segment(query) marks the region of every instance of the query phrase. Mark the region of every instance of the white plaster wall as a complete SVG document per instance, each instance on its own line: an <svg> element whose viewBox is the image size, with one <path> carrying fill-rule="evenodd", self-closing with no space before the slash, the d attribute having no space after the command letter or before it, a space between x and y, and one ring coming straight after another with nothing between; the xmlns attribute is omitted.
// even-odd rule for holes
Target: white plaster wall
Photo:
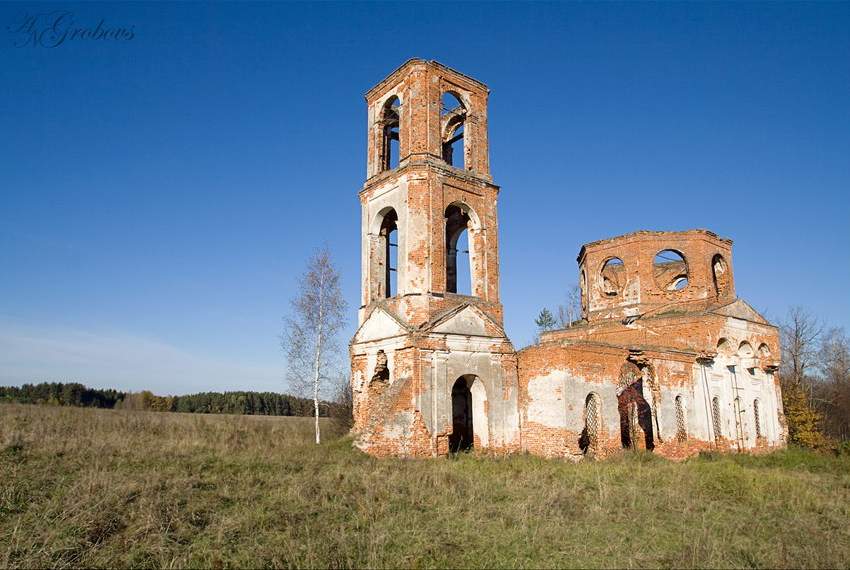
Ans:
<svg viewBox="0 0 850 570"><path fill-rule="evenodd" d="M600 398L600 425L607 434L619 434L620 427L617 403L616 388L613 384L589 380L572 374L565 370L554 370L545 375L534 378L528 383L528 394L529 400L526 417L528 421L539 423L547 427L564 429L579 432L584 428L584 407L586 399L591 392L596 393Z"/></svg>
<svg viewBox="0 0 850 570"><path fill-rule="evenodd" d="M759 399L761 403L762 430L767 443L771 445L779 445L783 443L778 414L778 396L773 375L756 368L753 374L738 364L740 360L735 356L728 357L718 356L713 363L704 367L705 381L702 377L702 370L699 365L695 369L695 409L688 411L689 433L692 428L702 438L710 441L713 436L711 409L711 401L716 395L720 401L722 436L731 441L732 447L737 447L736 413L734 405L735 397L740 398L742 425L744 433L743 444L744 448L753 448L756 443L754 400ZM706 405L706 390L708 393Z"/></svg>
<svg viewBox="0 0 850 570"><path fill-rule="evenodd" d="M490 419L487 413L485 404L488 402L488 396L480 378L475 380L471 388L473 421L473 433L478 437L482 447L489 447L489 427Z"/></svg>
<svg viewBox="0 0 850 570"><path fill-rule="evenodd" d="M424 356L431 364L423 369L424 383L420 405L428 429L433 433L442 432L444 427L451 424L452 405L451 394L453 385L462 375L476 375L481 386L478 399L473 391L473 429L482 441L486 439L489 445L496 446L507 445L517 442L519 434L515 377L505 377L501 365L501 359L485 350L494 339L458 337L450 337L446 340L451 350L443 351L434 351ZM488 413L484 413L484 399L488 402Z"/></svg>

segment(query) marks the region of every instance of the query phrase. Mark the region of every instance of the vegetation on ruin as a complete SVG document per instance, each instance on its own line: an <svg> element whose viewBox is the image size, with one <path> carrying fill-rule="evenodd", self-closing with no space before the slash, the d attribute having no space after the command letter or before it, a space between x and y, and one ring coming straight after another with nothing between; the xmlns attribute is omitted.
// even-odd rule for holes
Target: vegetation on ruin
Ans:
<svg viewBox="0 0 850 570"><path fill-rule="evenodd" d="M359 453L328 419L323 427L330 443L313 445L312 419L287 417L171 414L127 410L0 404L0 567L159 567L684 567L848 567L850 559L850 458L792 449L764 456L709 454L678 464L644 452L631 452L611 461L573 463L524 455L484 458L473 453L437 460L376 459Z"/></svg>

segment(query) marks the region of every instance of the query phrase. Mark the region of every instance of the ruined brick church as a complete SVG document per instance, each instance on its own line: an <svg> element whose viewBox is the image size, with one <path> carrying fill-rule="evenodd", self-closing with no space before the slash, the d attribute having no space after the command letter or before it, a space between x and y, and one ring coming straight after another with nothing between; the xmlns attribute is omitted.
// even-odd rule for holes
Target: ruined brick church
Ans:
<svg viewBox="0 0 850 570"><path fill-rule="evenodd" d="M542 333L538 344L516 351L504 331L499 292L497 201L499 190L490 176L487 125L487 86L437 62L410 59L366 94L368 109L368 174L360 196L362 215L362 298L358 329L350 345L356 445L369 454L414 457L438 456L471 448L572 458L609 456L625 448L648 449L670 458L682 458L701 450L755 450L784 446L785 431L777 372L779 361L779 331L735 295L730 241L703 229L673 232L639 231L582 245L577 258L582 320L566 328ZM459 290L460 276L468 278L469 290Z"/></svg>

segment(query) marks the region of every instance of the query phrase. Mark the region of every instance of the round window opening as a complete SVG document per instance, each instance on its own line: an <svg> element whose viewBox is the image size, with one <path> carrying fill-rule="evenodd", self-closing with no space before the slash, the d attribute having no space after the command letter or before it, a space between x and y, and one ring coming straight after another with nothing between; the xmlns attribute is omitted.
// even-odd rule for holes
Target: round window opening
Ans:
<svg viewBox="0 0 850 570"><path fill-rule="evenodd" d="M615 257L606 261L603 265L601 271L601 275L603 295L607 297L616 297L620 292L625 282L624 266L622 260Z"/></svg>
<svg viewBox="0 0 850 570"><path fill-rule="evenodd" d="M654 262L654 275L657 286L664 291L679 291L683 289L688 285L689 279L687 263L684 257L678 252L670 249L659 252L655 257Z"/></svg>

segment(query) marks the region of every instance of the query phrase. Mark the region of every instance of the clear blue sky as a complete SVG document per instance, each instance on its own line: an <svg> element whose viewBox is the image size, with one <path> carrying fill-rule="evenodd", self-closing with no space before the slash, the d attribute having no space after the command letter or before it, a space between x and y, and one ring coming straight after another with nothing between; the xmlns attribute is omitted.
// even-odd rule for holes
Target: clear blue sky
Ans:
<svg viewBox="0 0 850 570"><path fill-rule="evenodd" d="M492 172L500 194L501 287L507 332L518 347L534 337L534 319L544 305L554 309L577 278L575 257L583 243L634 231L706 228L732 240L737 295L774 319L801 304L832 326L850 326L850 3L828 3L66 3L0 3L0 385L49 380L168 394L231 390L283 390L284 359L277 339L299 275L314 246L328 243L343 275L350 317L343 344L354 334L359 297L360 215L357 193L365 180L366 91L409 58L435 59L490 86L489 118ZM19 32L22 16L56 11L71 11L78 28L133 28L133 39L68 39L55 47L32 43L33 35Z"/></svg>

